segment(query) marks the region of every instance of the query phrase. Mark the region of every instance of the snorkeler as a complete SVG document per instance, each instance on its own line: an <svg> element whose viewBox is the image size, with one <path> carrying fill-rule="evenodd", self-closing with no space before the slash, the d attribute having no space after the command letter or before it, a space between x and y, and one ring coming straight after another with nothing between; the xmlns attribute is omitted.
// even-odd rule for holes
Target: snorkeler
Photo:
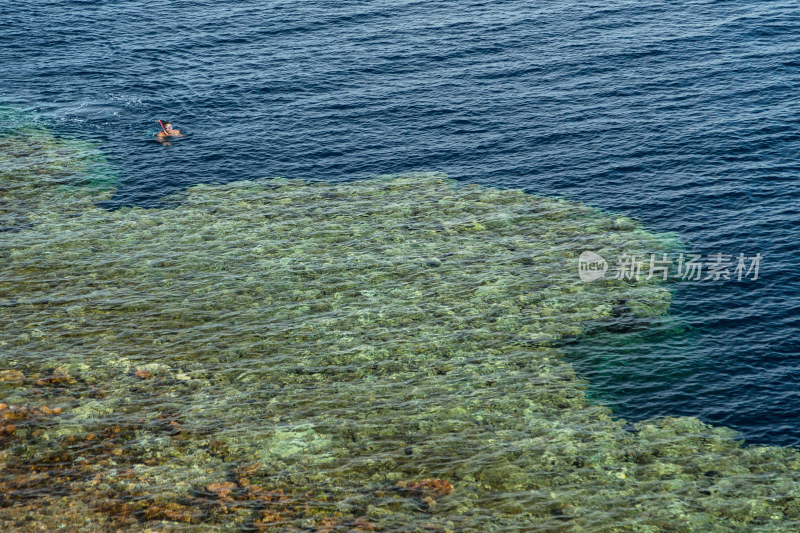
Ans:
<svg viewBox="0 0 800 533"><path fill-rule="evenodd" d="M172 137L184 137L179 130L173 128L171 122L163 122L159 120L158 122L162 129L161 131L156 134L156 139L161 140Z"/></svg>

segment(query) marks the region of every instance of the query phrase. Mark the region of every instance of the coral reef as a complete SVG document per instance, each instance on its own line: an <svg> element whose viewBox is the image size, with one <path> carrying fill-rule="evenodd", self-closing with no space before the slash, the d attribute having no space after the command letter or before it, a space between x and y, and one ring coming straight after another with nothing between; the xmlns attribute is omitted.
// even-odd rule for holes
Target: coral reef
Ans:
<svg viewBox="0 0 800 533"><path fill-rule="evenodd" d="M585 398L585 384L562 359L555 342L581 333L586 324L626 313L646 318L667 312L671 292L655 280L603 280L588 284L577 278L577 257L585 248L613 258L617 253L672 251L678 244L674 237L649 233L632 220L573 203L519 192L470 186L429 174L330 184L270 179L191 188L165 208L103 210L95 204L111 196L109 166L95 148L22 125L0 137L0 262L0 351L0 524L13 531L66 530L401 531L792 531L800 527L800 457L794 449L744 445L730 429L710 427L693 418L663 418L630 425Z"/></svg>

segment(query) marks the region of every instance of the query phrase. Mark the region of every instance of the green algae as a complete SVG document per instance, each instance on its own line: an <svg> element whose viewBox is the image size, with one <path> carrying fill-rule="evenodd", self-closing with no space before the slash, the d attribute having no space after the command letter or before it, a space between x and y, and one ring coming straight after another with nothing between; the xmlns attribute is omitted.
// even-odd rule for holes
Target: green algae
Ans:
<svg viewBox="0 0 800 533"><path fill-rule="evenodd" d="M108 163L92 146L53 137L47 130L21 127L0 139L1 241L0 309L2 368L24 372L23 383L0 382L0 401L7 404L61 407L64 412L14 411L16 432L0 441L0 522L20 528L31 513L38 522L103 531L114 527L223 529L438 531L664 531L796 530L800 516L799 454L792 449L743 445L732 430L710 427L693 418L663 418L630 425L585 398L585 383L563 359L556 343L623 312L637 316L637 323L667 312L671 292L655 280L580 282L576 257L586 249L602 254L669 252L679 245L673 236L651 234L634 221L578 204L517 191L468 186L434 174L391 176L340 184L269 179L192 187L164 209L124 208L109 212L94 205L110 196ZM409 480L446 479L455 489L447 495L407 490ZM28 506L30 494L44 489L56 514Z"/></svg>

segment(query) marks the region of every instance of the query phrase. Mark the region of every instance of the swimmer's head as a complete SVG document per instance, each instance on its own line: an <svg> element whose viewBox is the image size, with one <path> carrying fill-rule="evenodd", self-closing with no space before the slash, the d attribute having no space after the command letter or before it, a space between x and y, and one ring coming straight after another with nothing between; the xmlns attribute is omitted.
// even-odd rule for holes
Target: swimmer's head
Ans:
<svg viewBox="0 0 800 533"><path fill-rule="evenodd" d="M174 128L172 128L172 124L169 122L163 122L163 127L165 131L170 131Z"/></svg>

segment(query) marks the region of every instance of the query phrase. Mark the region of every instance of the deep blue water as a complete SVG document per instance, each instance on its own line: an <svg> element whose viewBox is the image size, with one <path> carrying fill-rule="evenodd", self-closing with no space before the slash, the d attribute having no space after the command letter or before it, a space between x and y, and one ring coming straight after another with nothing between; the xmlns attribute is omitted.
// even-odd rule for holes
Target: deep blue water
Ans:
<svg viewBox="0 0 800 533"><path fill-rule="evenodd" d="M42 1L21 3L0 0L0 104L22 107L60 133L96 141L123 172L115 204L151 205L164 195L196 183L272 176L340 180L411 171L441 171L464 181L561 196L637 217L653 230L678 232L690 252L764 256L758 281L679 283L669 321L613 333L599 330L579 343L566 346L574 363L591 382L590 392L630 420L673 413L738 428L750 442L798 445L800 285L798 274L800 143L800 9L790 1L523 2L429 1L193 1L158 2ZM189 136L166 147L151 141L156 119L169 119Z"/></svg>

